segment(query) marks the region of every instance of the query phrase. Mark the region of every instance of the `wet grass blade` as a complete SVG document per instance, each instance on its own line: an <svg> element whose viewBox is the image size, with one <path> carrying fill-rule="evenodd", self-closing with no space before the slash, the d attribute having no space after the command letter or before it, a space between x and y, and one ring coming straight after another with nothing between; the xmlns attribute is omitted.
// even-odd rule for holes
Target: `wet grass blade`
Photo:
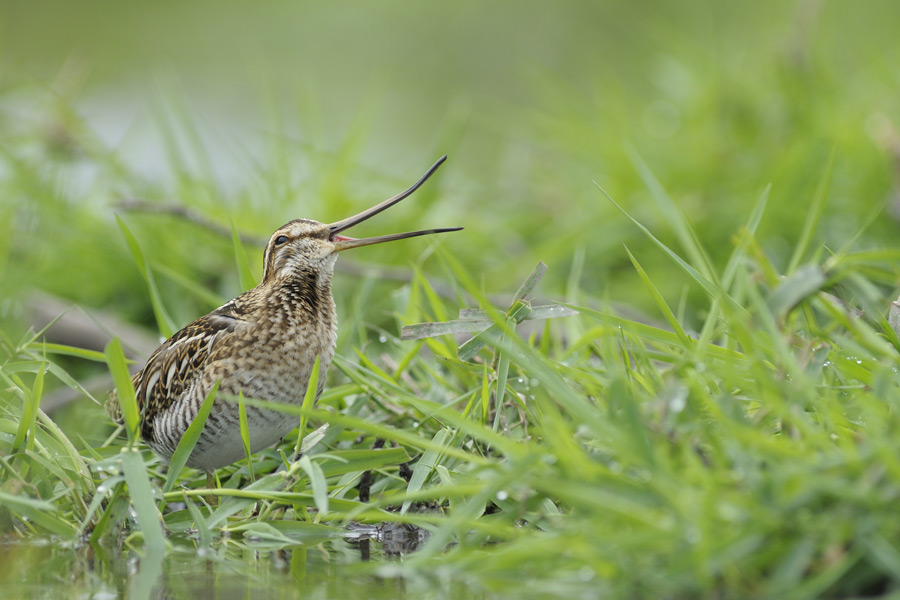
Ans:
<svg viewBox="0 0 900 600"><path fill-rule="evenodd" d="M513 300L524 300L526 296L530 294L533 290L540 282L548 268L546 264L541 261L536 266L523 283L515 295Z"/></svg>
<svg viewBox="0 0 900 600"><path fill-rule="evenodd" d="M457 320L446 322L439 322L423 323L403 326L401 330L401 340L410 340L449 334L459 334L480 332L490 326L492 322L485 319Z"/></svg>
<svg viewBox="0 0 900 600"><path fill-rule="evenodd" d="M32 522L46 532L61 536L66 539L71 539L76 533L76 529L72 524L58 516L58 508L51 503L31 498L23 494L9 494L0 490L0 505Z"/></svg>
<svg viewBox="0 0 900 600"><path fill-rule="evenodd" d="M144 545L148 552L163 552L165 548L165 541L161 516L154 500L150 484L141 454L136 450L126 448L119 454L129 493L130 503L133 508L144 539Z"/></svg>
<svg viewBox="0 0 900 600"><path fill-rule="evenodd" d="M482 331L459 346L457 356L460 360L466 362L471 360L488 342L491 337L497 335L497 325L492 325L483 331Z"/></svg>
<svg viewBox="0 0 900 600"><path fill-rule="evenodd" d="M416 463L407 486L407 493L413 493L418 491L424 485L436 466L440 463L440 458L443 454L441 450L435 448L425 451ZM439 447L443 447L450 436L450 431L442 427L433 437L432 441L435 446ZM401 507L401 514L406 513L411 504L411 500L405 500Z"/></svg>
<svg viewBox="0 0 900 600"><path fill-rule="evenodd" d="M530 311L521 319L522 321L550 319L577 315L578 312L558 304L531 306ZM472 320L479 319L484 320L489 323L490 316L487 311L480 309L461 309L459 318L463 320Z"/></svg>
<svg viewBox="0 0 900 600"><path fill-rule="evenodd" d="M113 338L107 345L104 352L106 362L114 382L118 402L121 410L130 444L135 442L139 433L139 412L132 381L128 371L126 359L119 338Z"/></svg>
<svg viewBox="0 0 900 600"><path fill-rule="evenodd" d="M200 548L209 548L212 543L212 534L209 526L200 511L189 497L185 497L184 501L196 525L197 533L200 539Z"/></svg>
<svg viewBox="0 0 900 600"><path fill-rule="evenodd" d="M182 469L187 462L202 432L215 401L217 391L220 383L216 382L202 403L197 414L188 427L178 444L171 458L165 483L163 487L163 494L171 490L178 478Z"/></svg>
<svg viewBox="0 0 900 600"><path fill-rule="evenodd" d="M315 504L321 516L327 515L329 508L328 489L324 474L320 465L316 462L311 461L309 455L304 455L298 462L299 466L306 473L309 478Z"/></svg>

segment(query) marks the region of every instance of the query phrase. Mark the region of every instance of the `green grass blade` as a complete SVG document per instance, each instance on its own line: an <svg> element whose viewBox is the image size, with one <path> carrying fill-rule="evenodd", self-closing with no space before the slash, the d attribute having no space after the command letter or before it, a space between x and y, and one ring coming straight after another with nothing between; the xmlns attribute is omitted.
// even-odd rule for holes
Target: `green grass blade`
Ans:
<svg viewBox="0 0 900 600"><path fill-rule="evenodd" d="M239 275L240 283L242 290L246 291L256 286L256 280L253 275L247 253L239 234L233 222L231 223L232 241L235 261Z"/></svg>
<svg viewBox="0 0 900 600"><path fill-rule="evenodd" d="M28 432L28 437L26 445L28 451L34 451L37 417L38 417L41 398L43 393L45 368L41 368L36 375L33 384L30 396L29 409L27 415L27 419L29 423Z"/></svg>
<svg viewBox="0 0 900 600"><path fill-rule="evenodd" d="M185 497L184 501L196 525L197 533L200 539L200 548L209 548L212 544L212 533L206 520L194 503L189 497Z"/></svg>
<svg viewBox="0 0 900 600"><path fill-rule="evenodd" d="M522 300L533 291L533 290L540 282L548 268L546 264L541 261L533 270L520 287L514 297L514 300Z"/></svg>
<svg viewBox="0 0 900 600"><path fill-rule="evenodd" d="M153 498L153 494L141 454L137 450L125 448L119 455L129 492L130 502L135 512L139 526L143 535L145 547L149 552L161 552L165 550L165 541L161 516Z"/></svg>
<svg viewBox="0 0 900 600"><path fill-rule="evenodd" d="M251 457L249 434L249 427L247 419L246 408L242 390L238 396L239 420L239 424L242 443L247 461L251 481L255 481L255 476L253 464Z"/></svg>
<svg viewBox="0 0 900 600"><path fill-rule="evenodd" d="M436 466L440 463L440 459L443 454L438 448L442 448L446 443L447 439L451 437L449 429L442 428L433 436L432 441L436 447L425 451L416 463L407 486L407 493L413 493L418 491L424 485ZM401 514L405 514L411 505L411 500L405 500L401 507Z"/></svg>
<svg viewBox="0 0 900 600"><path fill-rule="evenodd" d="M316 462L311 461L309 455L305 455L297 462L309 478L315 504L321 516L327 515L329 509L328 488L323 471L320 465Z"/></svg>
<svg viewBox="0 0 900 600"><path fill-rule="evenodd" d="M509 353L502 348L503 340L501 336L498 348L497 375L495 391L494 418L492 429L496 433L499 429L500 421L504 406L506 387L508 377L510 361Z"/></svg>
<svg viewBox="0 0 900 600"><path fill-rule="evenodd" d="M106 362L114 382L117 398L123 417L130 445L135 442L139 434L139 412L132 381L128 371L127 363L122 348L120 340L116 337L109 342L104 351Z"/></svg>
<svg viewBox="0 0 900 600"><path fill-rule="evenodd" d="M745 235L750 238L754 237L767 207L769 196L770 198L771 185L767 185L763 191L755 204L748 222L745 228ZM728 290L732 283L739 267L746 253L746 243L739 241L731 255L727 264L723 272L722 281L722 288Z"/></svg>
<svg viewBox="0 0 900 600"><path fill-rule="evenodd" d="M188 427L178 444L170 460L167 476L163 489L163 493L169 492L176 482L181 471L188 460L201 434L214 403L219 385L217 381L213 386L201 405L197 414Z"/></svg>
<svg viewBox="0 0 900 600"><path fill-rule="evenodd" d="M661 344L682 346L684 341L672 332L639 322L630 320L608 313L588 308L571 305L566 305L584 315L595 318L612 327L619 328L623 331L643 339ZM709 344L706 350L710 356L731 361L743 361L746 357L741 353L731 349Z"/></svg>
<svg viewBox="0 0 900 600"><path fill-rule="evenodd" d="M409 340L451 334L476 333L485 329L491 325L491 321L484 319L471 320L467 319L445 322L440 322L422 323L403 326L401 330L401 340Z"/></svg>
<svg viewBox="0 0 900 600"><path fill-rule="evenodd" d="M402 429L396 429L360 418L319 409L307 409L283 403L249 398L244 398L248 405L300 416L305 415L336 425L340 425L360 430L384 439L424 450L436 448L431 439L422 437ZM475 454L449 446L444 448L436 447L454 457L480 465L489 461Z"/></svg>
<svg viewBox="0 0 900 600"><path fill-rule="evenodd" d="M40 392L43 387L43 376L45 369L45 365L42 365L35 375L35 380L31 390L27 390L25 386L17 376L13 377L23 394L24 398L23 409L10 450L10 452L17 452L27 443L28 449L32 449L34 436L35 422L37 415L40 398ZM35 391L39 392L35 397Z"/></svg>
<svg viewBox="0 0 900 600"><path fill-rule="evenodd" d="M459 346L457 356L460 360L465 362L471 360L488 342L491 337L497 335L497 326L494 324L480 332Z"/></svg>
<svg viewBox="0 0 900 600"><path fill-rule="evenodd" d="M632 263L657 306L672 329L688 350L693 349L693 344L674 314L656 287L652 282L641 265L626 246L625 249Z"/></svg>
<svg viewBox="0 0 900 600"><path fill-rule="evenodd" d="M798 304L812 294L822 289L827 281L826 275L818 265L807 265L799 269L793 270L791 274L778 285L766 302L773 314L783 317Z"/></svg>
<svg viewBox="0 0 900 600"><path fill-rule="evenodd" d="M195 279L163 264L155 264L153 268L156 273L167 279L182 288L190 294L211 307L217 307L222 305L227 300L222 295L206 288Z"/></svg>
<svg viewBox="0 0 900 600"><path fill-rule="evenodd" d="M93 492L94 484L91 478L90 472L84 459L69 439L56 423L51 419L38 406L37 415L37 420L39 420L42 428L50 434L59 444L65 452L64 457L70 460L72 470L80 476L82 482Z"/></svg>
<svg viewBox="0 0 900 600"><path fill-rule="evenodd" d="M489 418L490 404L490 386L489 365L485 361L483 368L481 383L481 405L482 409L481 414L481 423L486 424Z"/></svg>
<svg viewBox="0 0 900 600"><path fill-rule="evenodd" d="M57 515L58 511L57 507L48 502L31 498L22 494L10 494L0 490L0 507L4 507L14 513L26 518L45 531L57 535L61 536L65 539L71 539L76 533L76 528L70 523Z"/></svg>
<svg viewBox="0 0 900 600"><path fill-rule="evenodd" d="M693 280L699 284L714 298L719 292L718 287L708 278L670 249L655 236L642 224L633 217L622 207L601 187L595 181L595 185L612 204L635 225L659 248L686 272Z"/></svg>
<svg viewBox="0 0 900 600"><path fill-rule="evenodd" d="M766 209L771 190L771 185L767 185L756 201L749 220L743 231L741 236L737 236L735 247L723 272L721 280L721 289L730 292L739 268L743 264L750 240L753 240ZM713 299L710 309L699 336L697 360L702 360L713 336L722 309L721 299L717 297Z"/></svg>
<svg viewBox="0 0 900 600"><path fill-rule="evenodd" d="M305 393L301 408L308 410L312 408L315 402L318 391L318 384L320 372L320 358L317 354L310 376ZM300 420L298 437L295 448L295 457L299 456L302 446L308 424L309 415L304 413L300 415Z"/></svg>
<svg viewBox="0 0 900 600"><path fill-rule="evenodd" d="M552 304L550 305L531 306L529 311L521 320L525 321L534 320L550 319L562 317L574 316L579 313L559 304ZM489 324L490 315L487 311L480 309L460 309L459 319L463 320L475 320L480 319L486 321L485 325Z"/></svg>
<svg viewBox="0 0 900 600"><path fill-rule="evenodd" d="M826 199L834 165L836 150L832 150L827 163L820 178L818 185L804 223L800 238L794 248L786 273L791 274L795 271L809 250L813 236L819 226Z"/></svg>
<svg viewBox="0 0 900 600"><path fill-rule="evenodd" d="M42 342L37 346L42 353L58 354L76 357L95 362L105 362L106 358L102 352L60 344Z"/></svg>
<svg viewBox="0 0 900 600"><path fill-rule="evenodd" d="M680 243L693 265L707 278L715 282L716 276L708 255L701 245L696 233L683 212L675 203L662 185L639 155L633 148L629 148L629 155L635 167L667 221L673 228Z"/></svg>
<svg viewBox="0 0 900 600"><path fill-rule="evenodd" d="M152 308L161 334L167 339L176 331L176 326L166 310L145 256L133 234L121 218L116 214L116 219L132 254L148 286Z"/></svg>

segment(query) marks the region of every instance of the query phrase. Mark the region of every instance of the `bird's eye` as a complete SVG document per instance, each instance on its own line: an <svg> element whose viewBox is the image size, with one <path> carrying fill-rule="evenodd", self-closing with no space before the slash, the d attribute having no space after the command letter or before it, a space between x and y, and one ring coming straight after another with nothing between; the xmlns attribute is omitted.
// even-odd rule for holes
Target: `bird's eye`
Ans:
<svg viewBox="0 0 900 600"><path fill-rule="evenodd" d="M286 243L289 239L288 237L284 235L279 235L275 240L275 245L280 245Z"/></svg>

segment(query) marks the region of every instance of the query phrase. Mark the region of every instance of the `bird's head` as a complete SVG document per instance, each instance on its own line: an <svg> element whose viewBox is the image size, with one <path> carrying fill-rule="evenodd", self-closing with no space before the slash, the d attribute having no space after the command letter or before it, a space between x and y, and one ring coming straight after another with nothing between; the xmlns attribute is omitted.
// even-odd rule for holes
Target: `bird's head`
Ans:
<svg viewBox="0 0 900 600"><path fill-rule="evenodd" d="M385 210L409 196L425 182L447 158L443 156L410 188L356 215L327 225L311 219L298 219L288 222L273 233L265 249L263 283L289 277L302 272L331 273L337 258L337 253L349 249L424 235L460 230L462 227L432 229L385 235L367 238L351 238L341 233Z"/></svg>

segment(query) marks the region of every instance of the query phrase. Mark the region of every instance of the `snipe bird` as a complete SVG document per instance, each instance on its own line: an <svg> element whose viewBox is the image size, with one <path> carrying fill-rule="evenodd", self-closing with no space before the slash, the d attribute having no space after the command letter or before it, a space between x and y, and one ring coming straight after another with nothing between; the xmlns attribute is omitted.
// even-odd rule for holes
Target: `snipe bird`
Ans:
<svg viewBox="0 0 900 600"><path fill-rule="evenodd" d="M359 239L345 236L340 233L374 216L411 195L435 172L447 157L440 158L411 188L354 216L327 225L310 219L294 219L275 231L265 247L263 280L256 286L178 331L152 354L143 369L132 377L141 418L141 436L156 453L168 460L214 384L219 381L218 393L295 404L302 402L317 355L320 362L317 397L324 387L325 375L336 349L337 319L331 284L338 253L352 248L462 229L458 227L416 231ZM210 472L243 458L238 404L217 398L187 465ZM252 406L246 406L251 453L273 445L298 424L297 417ZM124 421L114 392L106 406L111 418L120 424Z"/></svg>

